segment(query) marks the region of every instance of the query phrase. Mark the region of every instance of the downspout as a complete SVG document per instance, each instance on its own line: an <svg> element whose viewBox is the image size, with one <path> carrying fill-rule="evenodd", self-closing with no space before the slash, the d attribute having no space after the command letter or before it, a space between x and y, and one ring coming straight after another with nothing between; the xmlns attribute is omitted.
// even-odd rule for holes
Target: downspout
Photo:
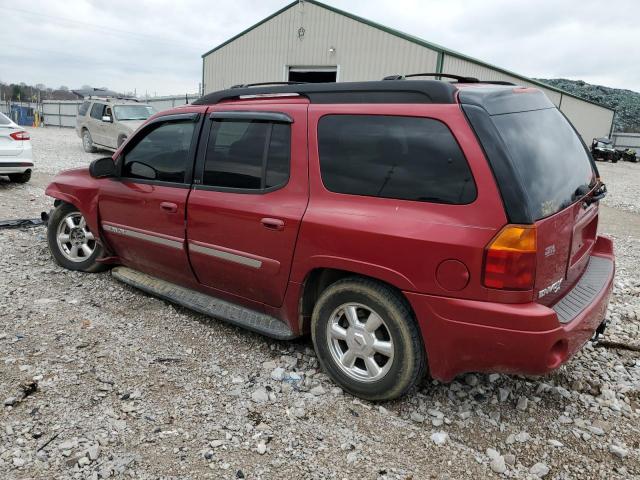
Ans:
<svg viewBox="0 0 640 480"><path fill-rule="evenodd" d="M437 55L436 66L436 73L443 73L444 53L443 51L439 51ZM441 76L437 76L436 79L441 80Z"/></svg>

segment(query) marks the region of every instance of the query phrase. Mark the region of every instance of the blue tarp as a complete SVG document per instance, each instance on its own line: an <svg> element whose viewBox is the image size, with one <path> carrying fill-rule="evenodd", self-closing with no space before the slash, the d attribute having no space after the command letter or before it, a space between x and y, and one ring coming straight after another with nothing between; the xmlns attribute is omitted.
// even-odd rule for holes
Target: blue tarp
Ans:
<svg viewBox="0 0 640 480"><path fill-rule="evenodd" d="M26 126L32 126L34 122L34 109L27 106L23 106L12 103L10 116L14 122L15 122L19 125Z"/></svg>

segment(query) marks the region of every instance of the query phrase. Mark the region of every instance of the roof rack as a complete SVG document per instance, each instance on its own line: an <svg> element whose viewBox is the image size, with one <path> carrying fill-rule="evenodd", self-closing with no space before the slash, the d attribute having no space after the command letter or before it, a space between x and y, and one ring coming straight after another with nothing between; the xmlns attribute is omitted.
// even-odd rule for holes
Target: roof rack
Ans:
<svg viewBox="0 0 640 480"><path fill-rule="evenodd" d="M72 90L73 93L80 96L85 99L99 99L107 101L110 99L127 100L139 102L138 98L126 96L116 92L104 89L96 88L90 88L92 89L76 90Z"/></svg>
<svg viewBox="0 0 640 480"><path fill-rule="evenodd" d="M451 78L456 80L460 83L478 83L480 82L477 78L441 73L434 72L436 73L420 73L404 75L394 75L388 76L383 78L384 81L395 80L403 80L407 78L416 77L423 77L427 76L440 77Z"/></svg>
<svg viewBox="0 0 640 480"><path fill-rule="evenodd" d="M491 81L479 80L478 78L442 73L415 73L417 74L399 75L394 75L388 76L383 78L384 81L395 80L403 80L407 78L428 76L450 78L455 80L459 83L479 83L499 85L516 85L510 82L504 81Z"/></svg>
<svg viewBox="0 0 640 480"><path fill-rule="evenodd" d="M247 84L237 84L230 87L231 89L240 88L244 88L260 86L289 85L295 85L304 84L308 82L290 81L286 82L266 82Z"/></svg>
<svg viewBox="0 0 640 480"><path fill-rule="evenodd" d="M313 83L269 83L265 86L238 87L210 93L193 102L194 105L208 105L220 103L225 101L249 98L290 95L298 95L306 98L312 103L376 103L380 104L397 103L421 103L444 104L455 103L455 93L457 89L452 83L435 80L418 80L409 82L388 80L382 81Z"/></svg>

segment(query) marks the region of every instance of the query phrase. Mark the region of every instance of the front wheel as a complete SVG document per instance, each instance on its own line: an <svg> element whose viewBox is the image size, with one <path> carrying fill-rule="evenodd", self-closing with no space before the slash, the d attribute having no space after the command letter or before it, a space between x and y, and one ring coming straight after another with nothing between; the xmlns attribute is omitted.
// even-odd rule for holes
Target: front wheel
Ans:
<svg viewBox="0 0 640 480"><path fill-rule="evenodd" d="M102 255L102 246L97 242L93 233L89 229L83 216L72 204L61 204L52 213L48 222L47 240L52 256L59 265L70 270L89 272L97 272L107 268L95 260Z"/></svg>
<svg viewBox="0 0 640 480"><path fill-rule="evenodd" d="M404 394L423 378L426 368L426 357L419 330L405 299L393 289L379 282L357 277L341 280L329 286L321 295L314 309L311 326L312 340L321 365L334 381L347 391L359 397L372 401L391 400Z"/></svg>
<svg viewBox="0 0 640 480"><path fill-rule="evenodd" d="M83 148L85 152L90 153L95 153L97 150L95 146L93 144L92 138L90 133L86 128L83 132L82 137Z"/></svg>

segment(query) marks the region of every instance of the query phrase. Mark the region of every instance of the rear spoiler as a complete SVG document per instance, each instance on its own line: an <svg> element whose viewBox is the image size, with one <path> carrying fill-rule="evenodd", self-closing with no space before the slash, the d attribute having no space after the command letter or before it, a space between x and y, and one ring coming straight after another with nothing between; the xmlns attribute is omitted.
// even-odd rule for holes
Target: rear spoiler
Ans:
<svg viewBox="0 0 640 480"><path fill-rule="evenodd" d="M468 88L460 89L458 97L461 104L477 106L483 109L490 115L496 115L551 108L555 108L555 106L542 91L535 88L523 87L495 86L490 87Z"/></svg>

